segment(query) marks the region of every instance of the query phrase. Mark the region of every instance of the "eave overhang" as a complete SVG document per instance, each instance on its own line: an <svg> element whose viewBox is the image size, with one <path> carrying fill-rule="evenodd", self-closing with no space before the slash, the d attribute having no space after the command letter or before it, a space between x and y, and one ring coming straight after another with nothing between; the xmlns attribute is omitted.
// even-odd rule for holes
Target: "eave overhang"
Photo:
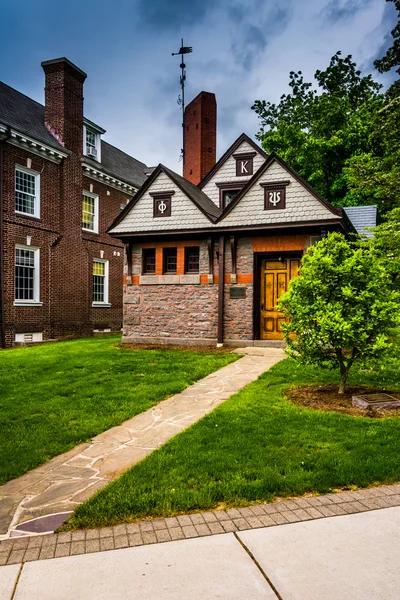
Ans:
<svg viewBox="0 0 400 600"><path fill-rule="evenodd" d="M288 229L292 235L294 229L328 229L333 226L335 229L339 228L342 233L348 234L349 232L344 221L340 218L336 219L332 219L298 222L287 222L268 224L261 224L244 226L190 229L175 230L171 231L166 230L131 232L109 233L109 235L124 242L129 241L128 239L166 237L171 238L181 236L211 235L218 236L225 234L230 234L257 235L276 230L281 234L283 229Z"/></svg>
<svg viewBox="0 0 400 600"><path fill-rule="evenodd" d="M13 128L9 128L7 125L0 123L0 140L7 138L9 133L11 136L7 141L7 143L18 147L28 151L41 157L56 163L60 163L62 159L68 157L71 153L70 151L64 148L56 148L34 139Z"/></svg>
<svg viewBox="0 0 400 600"><path fill-rule="evenodd" d="M84 175L88 177L101 182L107 185L115 188L123 192L133 195L139 189L132 185L110 174L103 170L97 169L91 164L90 164L83 159L82 162L82 166L84 171Z"/></svg>

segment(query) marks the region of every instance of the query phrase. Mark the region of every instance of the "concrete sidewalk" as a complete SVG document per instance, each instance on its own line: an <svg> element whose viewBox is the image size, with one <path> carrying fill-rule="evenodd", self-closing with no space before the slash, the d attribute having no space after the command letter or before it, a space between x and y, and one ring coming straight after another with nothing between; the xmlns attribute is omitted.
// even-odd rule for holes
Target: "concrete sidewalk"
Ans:
<svg viewBox="0 0 400 600"><path fill-rule="evenodd" d="M142 600L212 600L216 599L245 600L398 600L400 585L400 506L357 514L325 518L317 520L212 536L123 549L6 566L0 568L0 596L2 600Z"/></svg>

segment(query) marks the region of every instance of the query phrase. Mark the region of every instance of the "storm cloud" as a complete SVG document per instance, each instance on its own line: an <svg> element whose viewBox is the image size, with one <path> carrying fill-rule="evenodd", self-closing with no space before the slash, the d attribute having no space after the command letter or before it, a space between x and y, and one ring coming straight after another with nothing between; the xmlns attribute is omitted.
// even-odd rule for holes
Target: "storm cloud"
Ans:
<svg viewBox="0 0 400 600"><path fill-rule="evenodd" d="M85 86L85 115L106 129L105 139L150 165L161 162L180 171L179 157L182 144L181 112L176 100L179 94L180 59L170 55L179 49L182 36L185 44L193 47L193 53L186 56L187 72L186 99L190 100L201 90L215 92L218 105L218 155L222 153L242 131L254 136L258 129L258 119L250 108L256 98L275 101L288 90L288 72L301 69L307 79L312 80L315 69L324 69L336 50L352 55L362 69L372 71L374 58L382 54L390 40L388 34L395 21L395 10L383 0L280 0L182 0L71 0L67 3L57 3L52 0L2 0L2 35L0 41L0 80L42 103L44 81L40 61L65 55L89 74ZM378 79L387 85L391 76L374 74Z"/></svg>

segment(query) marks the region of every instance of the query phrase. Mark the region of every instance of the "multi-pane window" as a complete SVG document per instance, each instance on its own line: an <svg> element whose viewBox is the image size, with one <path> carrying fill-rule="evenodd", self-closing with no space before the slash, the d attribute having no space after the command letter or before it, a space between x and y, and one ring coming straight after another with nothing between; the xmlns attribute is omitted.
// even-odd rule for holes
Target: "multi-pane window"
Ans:
<svg viewBox="0 0 400 600"><path fill-rule="evenodd" d="M143 274L155 274L156 270L156 253L155 248L147 248L142 250L142 255L143 261L142 266L142 270Z"/></svg>
<svg viewBox="0 0 400 600"><path fill-rule="evenodd" d="M95 259L93 262L93 304L104 304L108 303L108 261Z"/></svg>
<svg viewBox="0 0 400 600"><path fill-rule="evenodd" d="M86 127L86 155L97 159L98 155L97 148L97 141L98 135L93 131Z"/></svg>
<svg viewBox="0 0 400 600"><path fill-rule="evenodd" d="M177 273L177 248L164 248L163 253L163 273L167 274Z"/></svg>
<svg viewBox="0 0 400 600"><path fill-rule="evenodd" d="M82 205L82 229L98 233L98 196L87 192L83 192Z"/></svg>
<svg viewBox="0 0 400 600"><path fill-rule="evenodd" d="M37 217L40 216L39 198L40 184L40 175L28 169L17 167L15 171L15 208L16 212Z"/></svg>
<svg viewBox="0 0 400 600"><path fill-rule="evenodd" d="M192 247L185 247L185 273L199 273L199 247L194 246Z"/></svg>
<svg viewBox="0 0 400 600"><path fill-rule="evenodd" d="M39 301L39 249L34 249L20 246L15 247L15 293L14 297L16 303L30 303Z"/></svg>

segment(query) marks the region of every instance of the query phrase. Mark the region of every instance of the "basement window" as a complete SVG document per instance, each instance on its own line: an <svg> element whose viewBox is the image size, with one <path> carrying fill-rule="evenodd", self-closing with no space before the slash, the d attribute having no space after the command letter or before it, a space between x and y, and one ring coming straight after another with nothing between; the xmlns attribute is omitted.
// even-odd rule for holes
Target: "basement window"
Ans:
<svg viewBox="0 0 400 600"><path fill-rule="evenodd" d="M192 247L185 247L185 273L190 274L199 273L199 265L200 251L199 247L194 246Z"/></svg>
<svg viewBox="0 0 400 600"><path fill-rule="evenodd" d="M164 274L175 274L177 271L177 248L163 248L163 270Z"/></svg>

